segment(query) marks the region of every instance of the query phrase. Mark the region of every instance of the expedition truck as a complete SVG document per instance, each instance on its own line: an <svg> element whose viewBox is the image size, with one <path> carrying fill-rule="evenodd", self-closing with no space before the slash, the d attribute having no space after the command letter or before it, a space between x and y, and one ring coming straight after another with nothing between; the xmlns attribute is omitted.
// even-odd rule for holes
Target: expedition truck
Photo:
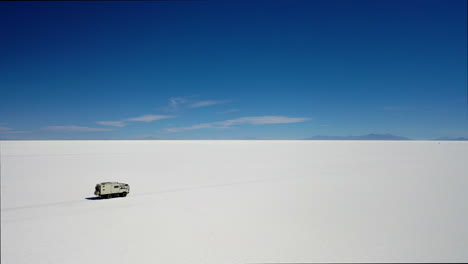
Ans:
<svg viewBox="0 0 468 264"><path fill-rule="evenodd" d="M125 197L129 192L130 188L128 184L116 182L104 182L96 185L94 194L103 198L111 198L115 196Z"/></svg>

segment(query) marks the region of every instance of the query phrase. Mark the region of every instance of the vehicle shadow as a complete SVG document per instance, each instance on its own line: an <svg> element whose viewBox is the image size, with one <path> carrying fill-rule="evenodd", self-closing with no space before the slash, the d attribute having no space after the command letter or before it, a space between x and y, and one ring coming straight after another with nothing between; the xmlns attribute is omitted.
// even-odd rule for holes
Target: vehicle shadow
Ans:
<svg viewBox="0 0 468 264"><path fill-rule="evenodd" d="M87 200L104 200L104 198L97 196L95 197L90 197L84 198Z"/></svg>

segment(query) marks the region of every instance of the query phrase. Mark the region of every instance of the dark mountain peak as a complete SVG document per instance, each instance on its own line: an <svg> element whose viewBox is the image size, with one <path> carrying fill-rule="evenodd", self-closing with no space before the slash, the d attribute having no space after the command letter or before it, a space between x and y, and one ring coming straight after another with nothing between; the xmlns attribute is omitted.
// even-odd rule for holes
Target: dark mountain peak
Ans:
<svg viewBox="0 0 468 264"><path fill-rule="evenodd" d="M406 137L398 136L390 134L383 134L369 133L371 134L356 136L326 136L318 135L310 138L306 138L306 140L412 140Z"/></svg>
<svg viewBox="0 0 468 264"><path fill-rule="evenodd" d="M468 141L468 138L462 137L441 137L434 140L447 141Z"/></svg>

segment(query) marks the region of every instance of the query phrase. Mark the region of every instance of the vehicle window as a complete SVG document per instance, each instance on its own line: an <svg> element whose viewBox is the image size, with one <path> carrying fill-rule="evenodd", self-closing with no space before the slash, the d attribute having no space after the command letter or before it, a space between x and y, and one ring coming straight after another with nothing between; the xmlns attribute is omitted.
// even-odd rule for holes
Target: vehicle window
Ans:
<svg viewBox="0 0 468 264"><path fill-rule="evenodd" d="M119 188L119 186L114 186L114 188Z"/></svg>

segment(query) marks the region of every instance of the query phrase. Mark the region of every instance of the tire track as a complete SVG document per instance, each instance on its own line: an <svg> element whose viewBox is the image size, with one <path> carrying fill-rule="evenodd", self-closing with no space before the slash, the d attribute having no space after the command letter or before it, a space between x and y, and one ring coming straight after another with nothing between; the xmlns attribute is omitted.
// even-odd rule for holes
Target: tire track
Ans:
<svg viewBox="0 0 468 264"><path fill-rule="evenodd" d="M275 177L259 179L242 181L226 183L212 184L194 186L190 186L181 188L175 188L151 192L130 194L130 196L135 197L149 196L158 195L199 190L212 189L222 188L234 186L238 186L251 184L271 182L276 181L280 181L291 180L304 177L305 176L295 176L287 178L283 177ZM103 200L103 201L108 199L101 199L93 197L87 197L80 200L75 200L47 203L6 208L1 209L2 212L9 212L19 210L48 207L55 206L77 204L84 203L88 201Z"/></svg>

